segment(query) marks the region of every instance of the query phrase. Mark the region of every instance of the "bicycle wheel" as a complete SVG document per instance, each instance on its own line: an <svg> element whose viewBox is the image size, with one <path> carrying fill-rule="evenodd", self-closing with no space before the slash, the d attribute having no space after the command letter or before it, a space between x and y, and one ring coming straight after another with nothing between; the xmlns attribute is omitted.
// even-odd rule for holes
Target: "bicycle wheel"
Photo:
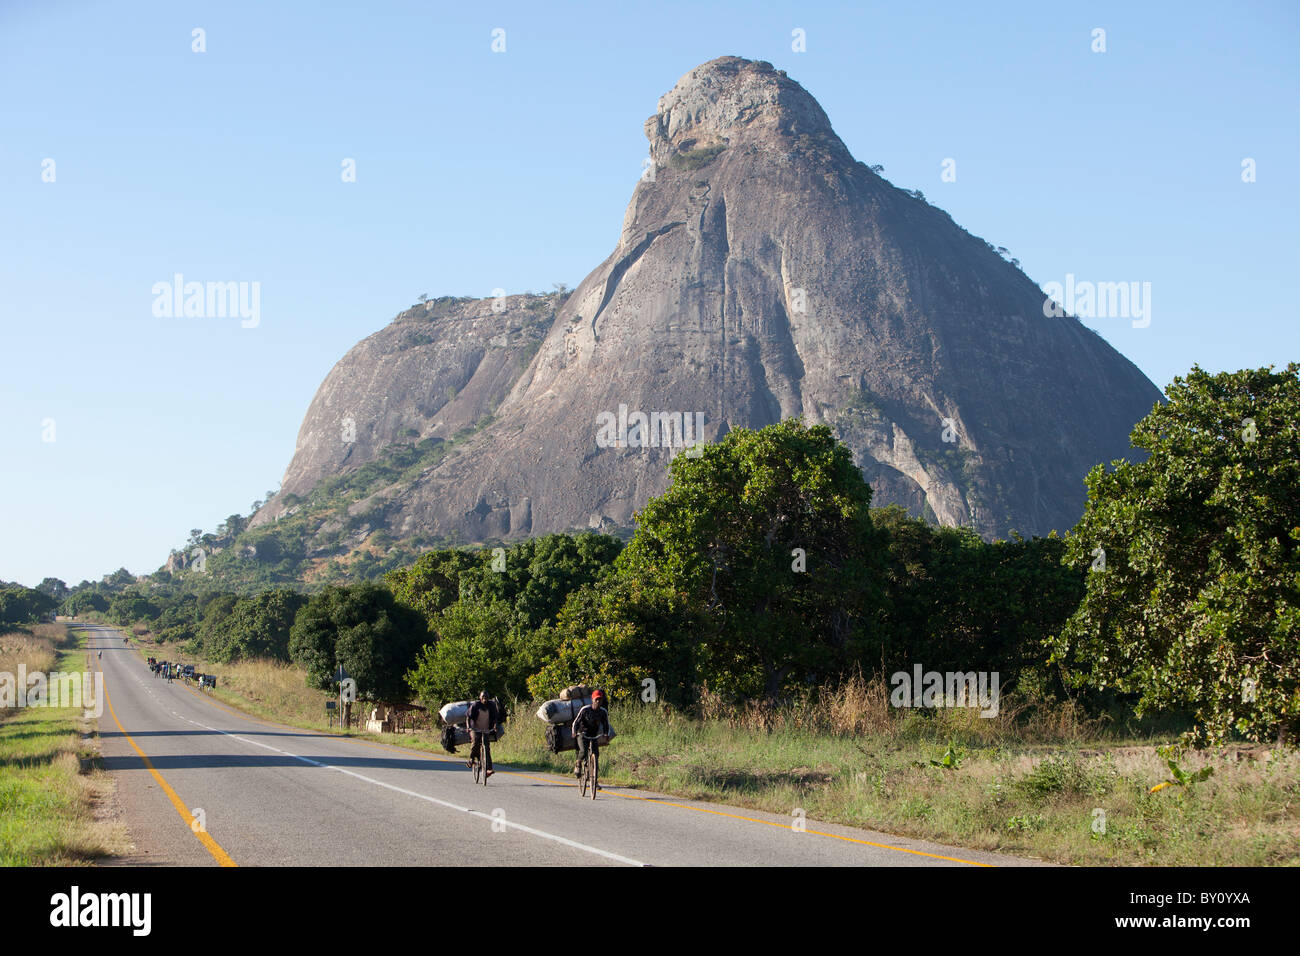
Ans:
<svg viewBox="0 0 1300 956"><path fill-rule="evenodd" d="M483 762L481 748L476 754L471 757L472 763L473 776L475 784L479 783L483 770ZM472 750L474 745L472 740L471 744Z"/></svg>
<svg viewBox="0 0 1300 956"><path fill-rule="evenodd" d="M584 763L580 777L580 798L585 797L587 792L589 775L590 761L590 751L588 757Z"/></svg>
<svg viewBox="0 0 1300 956"><path fill-rule="evenodd" d="M481 741L480 748L480 762L483 770L482 777L482 783L486 788L488 781L488 776L486 770L490 756L488 736L484 735Z"/></svg>
<svg viewBox="0 0 1300 956"><path fill-rule="evenodd" d="M589 758L591 770L591 799L596 800L598 785L598 767L599 763L597 746L594 742L591 746L590 754Z"/></svg>

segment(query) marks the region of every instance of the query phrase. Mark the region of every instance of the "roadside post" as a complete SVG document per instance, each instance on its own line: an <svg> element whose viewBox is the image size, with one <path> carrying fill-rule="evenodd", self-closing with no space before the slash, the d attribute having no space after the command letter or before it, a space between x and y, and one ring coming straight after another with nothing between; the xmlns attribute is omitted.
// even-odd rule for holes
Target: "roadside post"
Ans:
<svg viewBox="0 0 1300 956"><path fill-rule="evenodd" d="M341 664L336 667L335 679L339 687L339 699L342 704L342 711L341 722L344 728L350 731L351 721L351 705L357 696L357 688L356 681L350 677Z"/></svg>

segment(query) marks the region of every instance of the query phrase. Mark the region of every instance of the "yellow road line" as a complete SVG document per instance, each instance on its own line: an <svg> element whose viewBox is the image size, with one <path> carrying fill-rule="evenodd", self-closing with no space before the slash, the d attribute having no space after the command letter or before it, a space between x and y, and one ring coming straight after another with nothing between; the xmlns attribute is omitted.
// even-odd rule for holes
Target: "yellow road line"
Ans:
<svg viewBox="0 0 1300 956"><path fill-rule="evenodd" d="M983 867L995 867L995 864L984 863L953 857L913 850L906 848L815 830L804 830L805 833L832 838L852 843L871 846L910 854ZM656 798L617 792L612 795L629 799L650 801L659 804L761 824L784 829L790 829L790 824L781 823L728 813L701 807L697 807L660 800Z"/></svg>
<svg viewBox="0 0 1300 956"><path fill-rule="evenodd" d="M195 819L185 804L153 764L149 758L126 731L116 714L105 686L104 695L109 711L123 736L142 759L146 767L160 785L191 830L219 864L224 867L233 867L238 866L221 846L204 830L195 827Z"/></svg>

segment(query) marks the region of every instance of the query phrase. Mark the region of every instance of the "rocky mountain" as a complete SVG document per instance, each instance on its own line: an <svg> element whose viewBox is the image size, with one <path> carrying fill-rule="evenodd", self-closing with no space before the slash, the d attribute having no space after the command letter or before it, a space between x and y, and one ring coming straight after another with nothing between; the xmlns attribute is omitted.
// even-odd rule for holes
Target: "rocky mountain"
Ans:
<svg viewBox="0 0 1300 956"><path fill-rule="evenodd" d="M1096 463L1130 455L1128 431L1161 397L1139 370L1075 318L1045 316L1043 292L1018 268L917 195L895 187L851 156L813 96L771 64L724 56L682 76L644 125L652 162L634 189L617 246L570 294L436 301L418 305L350 351L330 373L311 403L280 493L253 520L256 527L283 517L323 482L382 459L395 445L448 446L421 466L371 488L349 510L393 540L419 536L472 543L579 528L629 526L635 510L666 486L668 461L702 431L713 442L733 427L760 427L792 416L830 425L853 452L880 505L894 501L947 525L970 525L986 537L1066 531L1083 513L1085 472Z"/></svg>
<svg viewBox="0 0 1300 956"><path fill-rule="evenodd" d="M324 478L377 459L385 447L396 442L446 439L492 415L525 370L555 318L558 295L514 296L485 300L449 297L425 301L399 315L391 324L360 342L333 368L315 395L299 432L295 454L281 484L280 495L305 495Z"/></svg>

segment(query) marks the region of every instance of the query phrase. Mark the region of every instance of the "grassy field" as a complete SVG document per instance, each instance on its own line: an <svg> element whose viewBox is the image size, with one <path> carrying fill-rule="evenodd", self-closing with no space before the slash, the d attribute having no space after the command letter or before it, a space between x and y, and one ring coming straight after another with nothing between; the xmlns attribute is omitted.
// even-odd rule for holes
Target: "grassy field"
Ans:
<svg viewBox="0 0 1300 956"><path fill-rule="evenodd" d="M128 840L121 824L101 819L102 808L113 787L110 776L95 766L97 751L93 733L93 720L87 721L81 708L34 707L0 709L0 865L81 865L125 850ZM21 662L28 672L89 671L86 651L77 649L64 624L44 624L0 635L0 672L16 675Z"/></svg>
<svg viewBox="0 0 1300 956"><path fill-rule="evenodd" d="M1072 864L1117 865L1300 865L1300 753L1246 745L1183 755L1161 745L1169 741L1110 731L1066 705L1031 705L1006 697L996 718L980 718L973 710L900 711L890 706L884 683L858 679L806 703L773 711L753 707L734 712L706 699L702 719L689 718L654 705L614 705L610 718L619 735L602 754L602 777L611 783L774 812L870 828L900 835ZM324 693L306 688L301 669L263 660L216 666L187 658L218 677L218 696L250 713L306 728L325 730ZM517 702L506 736L494 746L494 757L517 766L571 774L574 756L548 754L534 703ZM435 735L353 734L441 754ZM1204 779L1179 783L1167 760L1172 759L1184 775L1212 767Z"/></svg>

